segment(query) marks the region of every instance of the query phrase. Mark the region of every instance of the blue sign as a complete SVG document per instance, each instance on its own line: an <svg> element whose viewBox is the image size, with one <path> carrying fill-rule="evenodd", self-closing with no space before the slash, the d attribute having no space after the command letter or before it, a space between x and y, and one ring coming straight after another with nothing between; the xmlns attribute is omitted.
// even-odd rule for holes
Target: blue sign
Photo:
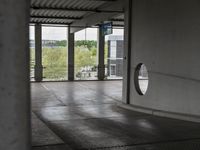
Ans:
<svg viewBox="0 0 200 150"><path fill-rule="evenodd" d="M106 23L101 25L102 31L104 36L107 35L112 34L113 33L112 26L112 22L108 22L110 23Z"/></svg>

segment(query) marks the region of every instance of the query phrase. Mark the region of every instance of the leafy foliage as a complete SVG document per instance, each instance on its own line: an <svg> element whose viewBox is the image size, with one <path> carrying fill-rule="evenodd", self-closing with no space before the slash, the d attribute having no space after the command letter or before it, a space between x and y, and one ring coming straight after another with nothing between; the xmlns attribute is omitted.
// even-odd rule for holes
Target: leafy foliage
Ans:
<svg viewBox="0 0 200 150"><path fill-rule="evenodd" d="M44 68L43 75L45 78L52 79L66 79L67 71L67 48L65 47L61 47L63 48L43 48L42 58L42 63Z"/></svg>
<svg viewBox="0 0 200 150"><path fill-rule="evenodd" d="M88 50L90 50L94 47L97 48L97 41L91 40L79 40L75 41L75 47L79 47L84 46L88 48Z"/></svg>
<svg viewBox="0 0 200 150"><path fill-rule="evenodd" d="M44 68L43 71L43 77L47 79L53 79L58 80L67 79L67 75L68 67L67 60L68 56L66 42L65 40L61 41L56 41L55 45L52 47L43 47L42 54L42 64ZM97 65L97 41L76 41L75 44L75 75L80 73L82 68L86 66L94 67L94 69ZM31 70L34 70L35 60L35 50L31 48ZM107 61L107 56L108 50L107 46L105 46L105 64Z"/></svg>
<svg viewBox="0 0 200 150"><path fill-rule="evenodd" d="M88 50L86 47L82 46L78 47L75 47L75 72L78 73L81 69L82 67L89 66L95 67L96 65L96 50L94 47L92 50Z"/></svg>
<svg viewBox="0 0 200 150"><path fill-rule="evenodd" d="M67 45L67 41L66 40L62 40L60 41L56 41L55 46L62 47L66 47Z"/></svg>

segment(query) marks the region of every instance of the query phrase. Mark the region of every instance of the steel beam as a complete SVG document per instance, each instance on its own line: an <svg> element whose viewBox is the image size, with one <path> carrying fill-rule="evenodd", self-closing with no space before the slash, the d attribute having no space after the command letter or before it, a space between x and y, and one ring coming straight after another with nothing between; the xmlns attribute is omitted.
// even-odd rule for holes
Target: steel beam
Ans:
<svg viewBox="0 0 200 150"><path fill-rule="evenodd" d="M116 22L114 21L119 22L124 22L124 19L110 19L110 21Z"/></svg>
<svg viewBox="0 0 200 150"><path fill-rule="evenodd" d="M99 13L101 14L97 13L91 14L86 17L83 18L83 19L76 21L75 21L70 25L73 26L90 26L95 25L104 21L106 21L120 14L120 13L122 14L124 6L124 1L122 0L117 0L116 2L111 5L107 5L107 6L105 5L98 9L111 10L120 10L117 12L113 13L109 13L103 12L105 13ZM71 29L71 33L73 33L81 30L84 28L80 28L76 27Z"/></svg>

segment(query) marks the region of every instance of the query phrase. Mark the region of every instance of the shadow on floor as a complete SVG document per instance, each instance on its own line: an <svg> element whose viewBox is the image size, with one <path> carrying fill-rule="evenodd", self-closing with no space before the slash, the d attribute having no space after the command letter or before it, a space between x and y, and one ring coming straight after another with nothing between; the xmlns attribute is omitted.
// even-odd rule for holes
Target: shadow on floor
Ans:
<svg viewBox="0 0 200 150"><path fill-rule="evenodd" d="M122 86L120 81L110 81L104 82L95 81L91 82L74 82L32 83L32 98L33 112L40 121L33 119L33 123L36 122L33 131L33 150L48 150L89 149L134 150L175 150L182 149L193 150L199 147L200 149L200 124L172 119L157 117L141 113L131 111L120 108L116 106L116 100L121 101ZM34 138L35 135L38 138Z"/></svg>

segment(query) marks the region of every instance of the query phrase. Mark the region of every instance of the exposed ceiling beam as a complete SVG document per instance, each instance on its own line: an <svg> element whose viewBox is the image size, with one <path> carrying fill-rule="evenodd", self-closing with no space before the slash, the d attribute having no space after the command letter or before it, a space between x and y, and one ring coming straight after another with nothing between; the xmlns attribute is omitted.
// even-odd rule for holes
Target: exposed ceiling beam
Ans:
<svg viewBox="0 0 200 150"><path fill-rule="evenodd" d="M70 26L70 24L64 23L54 22L44 21L40 22L34 21L30 21L30 24L36 24L51 25L61 25L56 27L62 27L64 24L67 28L69 26L75 28L96 28L100 25L97 24L96 26ZM114 24L113 26L114 28L117 27L123 28L125 26L123 25L116 25Z"/></svg>
<svg viewBox="0 0 200 150"><path fill-rule="evenodd" d="M113 2L117 0L87 0L90 1L96 1L109 2Z"/></svg>
<svg viewBox="0 0 200 150"><path fill-rule="evenodd" d="M116 27L122 27L123 29L124 25L115 24L111 25L115 28ZM95 26L100 26L102 24L98 24Z"/></svg>
<svg viewBox="0 0 200 150"><path fill-rule="evenodd" d="M83 18L81 17L74 17L60 16L48 16L34 15L29 16L34 19L36 18L43 19L59 19L74 20L79 20ZM107 21L111 21L116 22L114 21L119 22L124 22L124 19L110 19Z"/></svg>
<svg viewBox="0 0 200 150"><path fill-rule="evenodd" d="M113 24L113 27L122 27L123 29L124 25L114 24Z"/></svg>
<svg viewBox="0 0 200 150"><path fill-rule="evenodd" d="M101 9L85 9L71 8L64 8L52 7L48 7L44 6L40 7L34 6L29 7L34 10L49 10L64 11L69 11L84 12L88 12L101 13L105 12L106 13L123 13L123 11L115 10L116 9L111 10Z"/></svg>
<svg viewBox="0 0 200 150"><path fill-rule="evenodd" d="M68 27L69 23L60 22L56 22L44 21L38 21L40 22L36 21L31 21L28 23L33 24L39 24L37 23L42 24L50 24L63 25L67 25Z"/></svg>
<svg viewBox="0 0 200 150"><path fill-rule="evenodd" d="M116 22L114 21L119 22L124 22L124 19L110 19L110 21Z"/></svg>
<svg viewBox="0 0 200 150"><path fill-rule="evenodd" d="M45 19L64 19L68 20L66 19L71 20L79 20L83 18L81 17L72 17L58 16L48 16L34 15L29 16L34 19L34 18Z"/></svg>
<svg viewBox="0 0 200 150"><path fill-rule="evenodd" d="M87 16L80 20L75 21L69 26L90 26L98 24L104 21L110 20L112 18L118 16L118 15L123 13L124 7L124 0L117 0L116 2L111 5L107 5L105 4L100 8L98 9L111 10L120 10L120 14L119 12L111 13L105 13L107 12L101 13L94 13ZM82 30L84 28L74 28L72 27L70 31L72 33Z"/></svg>

